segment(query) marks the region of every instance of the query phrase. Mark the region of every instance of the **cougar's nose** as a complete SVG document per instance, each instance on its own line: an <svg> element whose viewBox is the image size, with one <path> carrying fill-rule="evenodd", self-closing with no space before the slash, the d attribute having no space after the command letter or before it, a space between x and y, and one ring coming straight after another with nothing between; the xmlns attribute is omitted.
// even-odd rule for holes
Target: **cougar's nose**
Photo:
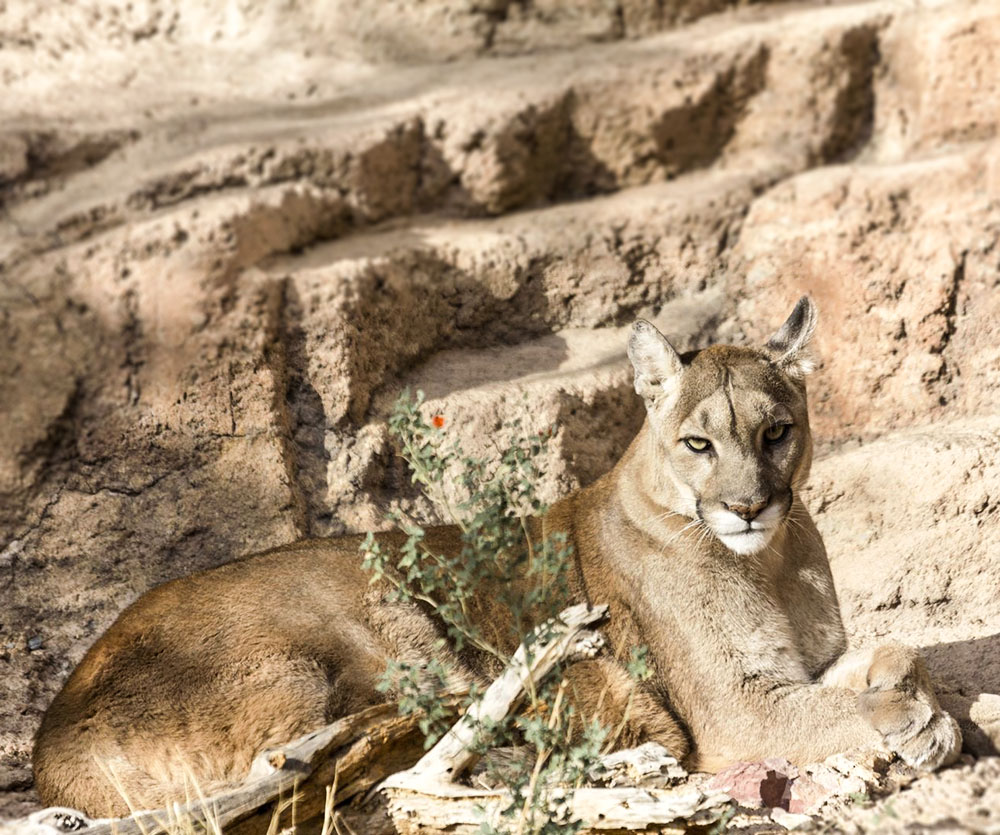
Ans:
<svg viewBox="0 0 1000 835"><path fill-rule="evenodd" d="M737 515L745 521L750 522L759 515L769 504L770 498L749 505L736 503L731 504L724 502L723 503L727 510Z"/></svg>

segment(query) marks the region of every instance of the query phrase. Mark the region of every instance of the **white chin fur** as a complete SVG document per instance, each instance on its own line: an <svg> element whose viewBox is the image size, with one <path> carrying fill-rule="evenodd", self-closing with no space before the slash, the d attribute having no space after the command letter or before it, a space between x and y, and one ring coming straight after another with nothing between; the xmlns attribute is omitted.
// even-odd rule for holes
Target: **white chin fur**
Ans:
<svg viewBox="0 0 1000 835"><path fill-rule="evenodd" d="M754 554L764 549L770 540L774 532L773 528L769 530L753 530L739 533L723 534L717 533L718 538L725 546L738 555L749 555Z"/></svg>
<svg viewBox="0 0 1000 835"><path fill-rule="evenodd" d="M707 513L704 519L716 536L725 546L738 555L751 555L763 550L777 531L784 516L783 509L776 504L772 504L767 508L748 525L744 520L732 512L720 509Z"/></svg>

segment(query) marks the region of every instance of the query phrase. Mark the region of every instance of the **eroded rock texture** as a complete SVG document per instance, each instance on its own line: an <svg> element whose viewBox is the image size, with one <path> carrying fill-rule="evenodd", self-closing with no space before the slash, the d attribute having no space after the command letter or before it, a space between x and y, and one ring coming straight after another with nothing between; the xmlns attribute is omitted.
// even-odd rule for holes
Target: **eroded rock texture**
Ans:
<svg viewBox="0 0 1000 835"><path fill-rule="evenodd" d="M293 538L382 526L385 509L400 503L423 513L385 436L383 417L402 386L421 387L471 450L502 441L500 425L517 416L536 429L557 422L547 498L592 480L614 463L643 419L622 351L628 323L639 314L653 319L683 347L766 337L804 291L821 306L820 368L812 380L814 423L820 449L810 501L827 541L850 629L861 642L889 635L926 647L929 663L973 728L1000 724L1000 707L977 694L1000 691L1000 467L1000 138L1000 9L990 0L749 5L723 0L640 0L237 3L65 2L0 7L0 202L0 782L8 815L31 808L30 739L46 705L80 655L125 605L155 583ZM996 806L949 800L996 778L984 761L950 773L961 793L921 780L907 796L919 820L997 826Z"/></svg>

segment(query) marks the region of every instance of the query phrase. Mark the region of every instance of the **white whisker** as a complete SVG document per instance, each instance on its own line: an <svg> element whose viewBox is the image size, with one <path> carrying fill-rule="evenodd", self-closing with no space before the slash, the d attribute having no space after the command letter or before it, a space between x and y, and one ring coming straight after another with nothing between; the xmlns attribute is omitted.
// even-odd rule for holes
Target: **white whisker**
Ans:
<svg viewBox="0 0 1000 835"><path fill-rule="evenodd" d="M696 518L690 521L665 540L657 556L663 556L667 548L692 528L695 528L703 524L701 520Z"/></svg>

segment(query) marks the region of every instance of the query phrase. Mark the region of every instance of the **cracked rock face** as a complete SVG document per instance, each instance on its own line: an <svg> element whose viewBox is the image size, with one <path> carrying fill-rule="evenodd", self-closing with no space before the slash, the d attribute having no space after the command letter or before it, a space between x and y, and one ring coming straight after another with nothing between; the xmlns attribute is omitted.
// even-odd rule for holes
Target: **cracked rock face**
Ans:
<svg viewBox="0 0 1000 835"><path fill-rule="evenodd" d="M805 291L822 311L810 397L819 453L808 499L827 542L848 627L858 643L891 636L925 648L929 665L978 753L987 753L1000 725L1000 602L999 518L1000 386L1000 50L1000 14L993 2L738 5L728 0L363 3L125 3L114 0L0 8L0 205L0 775L0 815L31 810L30 743L42 712L83 652L125 606L156 583L299 537L380 528L392 506L432 518L388 441L383 420L402 387L421 388L471 452L489 452L513 417L538 430L557 424L543 495L550 500L601 475L624 450L644 418L623 353L628 326L637 315L652 319L682 348L766 338ZM908 794L915 817L997 826L995 805L950 803L940 777L917 781ZM983 759L948 773L969 797L995 774Z"/></svg>

